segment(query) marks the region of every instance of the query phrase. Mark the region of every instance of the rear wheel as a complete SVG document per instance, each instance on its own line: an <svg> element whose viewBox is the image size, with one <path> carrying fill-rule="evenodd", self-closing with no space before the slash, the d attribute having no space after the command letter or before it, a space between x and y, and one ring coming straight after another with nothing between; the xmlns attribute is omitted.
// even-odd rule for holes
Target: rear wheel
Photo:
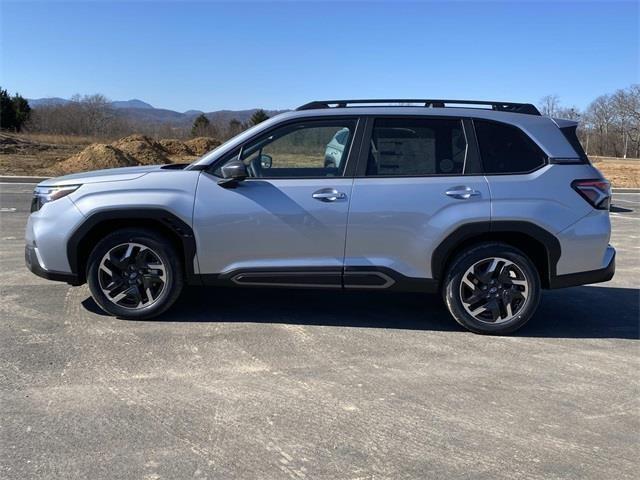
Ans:
<svg viewBox="0 0 640 480"><path fill-rule="evenodd" d="M535 312L539 303L541 290L538 272L529 258L521 251L508 245L499 243L487 243L476 246L461 254L454 260L445 277L445 301L452 315L459 324L476 333L495 334L504 334L513 332L523 326Z"/></svg>
<svg viewBox="0 0 640 480"><path fill-rule="evenodd" d="M115 316L134 319L150 318L163 312L173 304L180 294L183 284L183 275L182 266L172 244L161 235L151 230L139 229L123 229L110 234L98 243L90 255L87 273L87 279L93 298L103 310Z"/></svg>

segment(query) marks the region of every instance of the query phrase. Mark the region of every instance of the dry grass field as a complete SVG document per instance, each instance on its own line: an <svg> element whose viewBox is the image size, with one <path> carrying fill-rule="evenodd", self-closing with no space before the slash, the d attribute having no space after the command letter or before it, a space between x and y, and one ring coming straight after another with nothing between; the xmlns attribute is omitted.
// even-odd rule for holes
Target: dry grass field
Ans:
<svg viewBox="0 0 640 480"><path fill-rule="evenodd" d="M99 139L88 137L36 134L19 135L2 133L0 137L0 175L26 175L47 176L58 175L91 169L146 164L189 162L216 146L216 141L208 138L196 138L185 142L175 139L165 139L157 141L141 135L133 135L120 139ZM591 157L592 162L612 183L615 188L640 188L640 159L626 159L607 157ZM292 167L299 163L300 155L288 155L287 158L279 158L279 167ZM318 159L318 165L322 165L322 159Z"/></svg>
<svg viewBox="0 0 640 480"><path fill-rule="evenodd" d="M593 163L604 175L611 182L614 187L623 188L640 188L640 159L626 159L610 157L590 157Z"/></svg>

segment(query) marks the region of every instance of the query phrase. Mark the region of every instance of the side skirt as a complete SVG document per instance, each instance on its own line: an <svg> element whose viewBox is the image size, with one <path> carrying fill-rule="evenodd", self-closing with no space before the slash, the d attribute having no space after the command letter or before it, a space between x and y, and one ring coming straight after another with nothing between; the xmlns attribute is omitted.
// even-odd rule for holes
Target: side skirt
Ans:
<svg viewBox="0 0 640 480"><path fill-rule="evenodd" d="M241 269L219 274L201 274L203 285L212 286L308 288L361 290L380 290L414 292L434 293L438 291L438 281L431 279L413 278L405 276L391 269L382 267L347 267L343 270L334 268L311 267L307 268L269 268Z"/></svg>

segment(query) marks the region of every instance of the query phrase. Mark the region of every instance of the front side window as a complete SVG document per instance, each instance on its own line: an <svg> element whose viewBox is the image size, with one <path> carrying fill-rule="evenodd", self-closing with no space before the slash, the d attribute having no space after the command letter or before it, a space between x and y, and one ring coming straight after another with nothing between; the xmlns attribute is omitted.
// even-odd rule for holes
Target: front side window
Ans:
<svg viewBox="0 0 640 480"><path fill-rule="evenodd" d="M458 175L463 173L467 152L467 143L462 123L460 119L437 119L427 118L423 119L407 118L382 118L375 121L370 142L366 176L419 176L442 175Z"/></svg>
<svg viewBox="0 0 640 480"><path fill-rule="evenodd" d="M528 173L544 165L547 157L540 149L523 131L516 127L502 123L474 120L474 124L485 174L516 173Z"/></svg>
<svg viewBox="0 0 640 480"><path fill-rule="evenodd" d="M241 159L246 165L249 176L255 178L327 177L343 175L350 146L357 125L355 120L346 119L333 121L313 121L288 125L275 130L257 140L253 140L243 146Z"/></svg>

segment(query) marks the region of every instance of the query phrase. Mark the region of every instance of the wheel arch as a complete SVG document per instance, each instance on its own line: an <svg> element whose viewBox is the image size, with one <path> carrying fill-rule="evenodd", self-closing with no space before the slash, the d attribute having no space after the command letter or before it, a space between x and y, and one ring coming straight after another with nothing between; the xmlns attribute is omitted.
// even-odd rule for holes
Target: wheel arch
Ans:
<svg viewBox="0 0 640 480"><path fill-rule="evenodd" d="M187 283L199 283L199 278L194 269L194 260L196 253L195 237L192 228L177 216L163 209L149 208L147 209L118 209L102 211L92 214L73 232L67 245L67 255L71 270L77 277L80 284L86 282L86 272L87 262L93 246L106 234L116 230L130 227L151 229L167 237L178 251L183 261Z"/></svg>
<svg viewBox="0 0 640 480"><path fill-rule="evenodd" d="M543 288L549 288L556 275L556 266L561 254L561 246L557 238L547 230L533 223L522 221L487 221L463 225L448 235L438 246L434 251L431 262L432 274L435 279L441 281L451 262L459 252L476 244L491 241L498 241L510 245L523 251L531 260L538 270Z"/></svg>

